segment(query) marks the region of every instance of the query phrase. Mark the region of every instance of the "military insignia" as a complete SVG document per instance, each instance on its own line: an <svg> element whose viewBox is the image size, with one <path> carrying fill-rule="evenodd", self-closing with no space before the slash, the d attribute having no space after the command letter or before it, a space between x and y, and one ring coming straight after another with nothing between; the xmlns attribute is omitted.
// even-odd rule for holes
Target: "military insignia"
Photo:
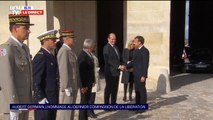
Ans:
<svg viewBox="0 0 213 120"><path fill-rule="evenodd" d="M38 54L42 54L43 56L43 53L41 52L36 53Z"/></svg>
<svg viewBox="0 0 213 120"><path fill-rule="evenodd" d="M0 56L6 56L7 54L7 50L5 48L1 48L3 49L0 49Z"/></svg>

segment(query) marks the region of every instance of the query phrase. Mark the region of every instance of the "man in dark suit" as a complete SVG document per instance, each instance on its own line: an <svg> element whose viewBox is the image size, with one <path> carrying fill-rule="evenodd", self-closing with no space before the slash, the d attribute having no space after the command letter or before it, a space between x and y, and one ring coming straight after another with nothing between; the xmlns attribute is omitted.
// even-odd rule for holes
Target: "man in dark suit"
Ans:
<svg viewBox="0 0 213 120"><path fill-rule="evenodd" d="M133 61L128 64L126 68L133 67L134 82L135 86L136 100L136 104L146 104L147 102L147 97L146 84L146 80L148 71L149 61L149 53L148 49L144 46L144 38L141 36L136 36L134 40L135 47L136 47L133 59ZM139 110L135 112L138 113L144 112L140 110Z"/></svg>
<svg viewBox="0 0 213 120"><path fill-rule="evenodd" d="M54 49L55 47L57 37L56 36L57 30L50 30L40 35L38 38L40 41L42 46L38 53L35 56L32 63L33 65L33 88L34 92L33 99L35 103L44 104L48 103L53 104L58 104L59 90L59 77L57 61L56 59L50 51ZM35 120L55 120L56 118L56 110L43 110L45 111L40 110L36 110L35 113Z"/></svg>
<svg viewBox="0 0 213 120"><path fill-rule="evenodd" d="M114 33L110 33L108 36L108 43L104 46L103 50L103 54L105 66L104 74L105 72L105 78L106 84L104 94L104 104L110 104L110 96L111 98L111 104L116 104L118 88L119 79L120 71L124 69L124 66L122 65L120 65L120 54L118 49L115 45L116 41L116 35Z"/></svg>
<svg viewBox="0 0 213 120"><path fill-rule="evenodd" d="M56 46L54 50L54 56L56 56L56 58L59 51L63 44L63 37L61 35L59 38L59 41L56 42Z"/></svg>
<svg viewBox="0 0 213 120"><path fill-rule="evenodd" d="M79 78L79 83L81 98L80 104L89 104L89 102L91 94L92 87L94 86L95 82L94 64L93 58L92 56L92 52L94 48L94 44L93 40L89 39L85 39L84 43L83 44L83 49L80 53L77 60L78 62L79 70L79 74L80 80ZM87 110L80 110L79 113L79 120L88 120Z"/></svg>

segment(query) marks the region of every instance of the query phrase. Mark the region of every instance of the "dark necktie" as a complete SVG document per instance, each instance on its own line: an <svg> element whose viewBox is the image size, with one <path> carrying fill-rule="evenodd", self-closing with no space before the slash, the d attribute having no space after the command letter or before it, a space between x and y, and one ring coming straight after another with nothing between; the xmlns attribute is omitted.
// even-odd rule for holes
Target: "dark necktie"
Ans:
<svg viewBox="0 0 213 120"><path fill-rule="evenodd" d="M89 52L88 52L90 57L93 62L94 62L94 60L92 54Z"/></svg>
<svg viewBox="0 0 213 120"><path fill-rule="evenodd" d="M114 49L118 58L120 59L120 57L116 48L113 46Z"/></svg>

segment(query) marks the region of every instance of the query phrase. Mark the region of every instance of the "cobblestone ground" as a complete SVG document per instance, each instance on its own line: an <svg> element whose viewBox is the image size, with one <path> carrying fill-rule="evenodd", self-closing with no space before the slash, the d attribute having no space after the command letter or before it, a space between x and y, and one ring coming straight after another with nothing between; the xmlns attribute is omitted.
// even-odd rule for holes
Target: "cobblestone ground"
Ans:
<svg viewBox="0 0 213 120"><path fill-rule="evenodd" d="M125 110L121 110L110 112L106 112L102 110L98 110L94 111L98 114L97 120L133 120L137 119L138 120L142 119L149 120L213 120L213 86L212 88L213 82L213 74L180 74L178 75L174 75L170 77L171 89L173 90L167 94L161 95L157 93L153 93L150 91L148 91L148 98L149 110L144 113L136 114L132 111ZM102 90L97 93L96 103L103 103L103 91L105 82L102 79ZM124 103L122 100L123 96L123 92L119 91L118 98L118 103ZM30 120L33 120L33 112L30 112ZM75 118L77 120L78 116L78 111L76 111ZM125 102L128 103L135 103L133 102ZM79 96L77 100L79 102ZM0 118L0 120L4 120L3 119Z"/></svg>

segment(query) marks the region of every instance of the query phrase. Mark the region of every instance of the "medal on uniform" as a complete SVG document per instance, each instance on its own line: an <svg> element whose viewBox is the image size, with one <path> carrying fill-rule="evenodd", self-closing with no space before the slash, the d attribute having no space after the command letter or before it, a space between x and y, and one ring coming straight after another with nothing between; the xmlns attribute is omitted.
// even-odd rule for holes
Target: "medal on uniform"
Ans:
<svg viewBox="0 0 213 120"><path fill-rule="evenodd" d="M1 48L3 49L0 49L0 56L6 56L7 54L7 50L5 48Z"/></svg>

